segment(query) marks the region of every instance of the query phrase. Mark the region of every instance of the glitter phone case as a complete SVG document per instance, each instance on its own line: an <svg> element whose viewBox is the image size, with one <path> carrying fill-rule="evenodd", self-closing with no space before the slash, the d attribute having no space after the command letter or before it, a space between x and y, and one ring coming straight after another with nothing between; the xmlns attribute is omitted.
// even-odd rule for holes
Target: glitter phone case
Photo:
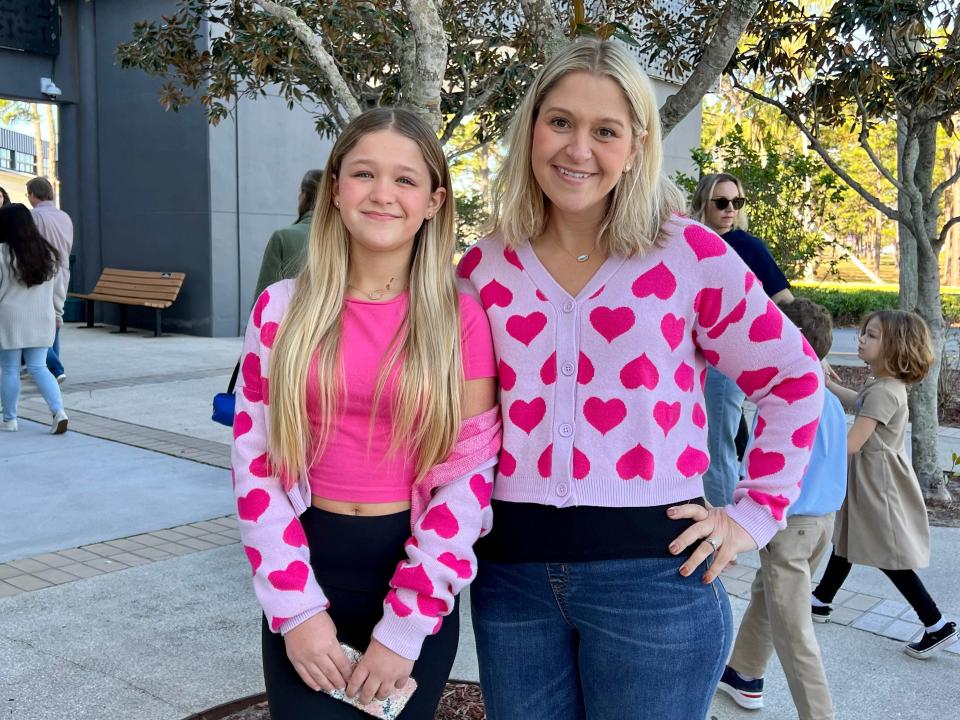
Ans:
<svg viewBox="0 0 960 720"><path fill-rule="evenodd" d="M379 700L375 698L369 703L365 705L359 703L359 696L352 698L347 696L344 690L335 689L327 693L333 697L355 707L365 713L382 720L396 720L404 708L417 687L416 681L411 677L402 689L396 690L384 700ZM340 644L350 664L354 666L363 658L361 653L345 643Z"/></svg>

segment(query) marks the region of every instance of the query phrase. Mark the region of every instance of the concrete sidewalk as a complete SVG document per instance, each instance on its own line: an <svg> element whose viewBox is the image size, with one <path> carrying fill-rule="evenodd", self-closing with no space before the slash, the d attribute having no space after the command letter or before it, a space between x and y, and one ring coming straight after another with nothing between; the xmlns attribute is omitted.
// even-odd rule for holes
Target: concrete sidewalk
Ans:
<svg viewBox="0 0 960 720"><path fill-rule="evenodd" d="M226 387L241 341L175 336L153 339L144 334L120 335L68 326L62 334L67 380L63 388L72 431L58 438L46 435L47 410L28 384L21 402L21 431L0 438L0 718L22 720L118 718L176 720L226 701L263 691L259 653L259 612L233 520L229 470L229 430L209 421L210 398ZM876 570L856 567L838 600L837 623L817 627L839 719L954 717L960 652L958 644L926 663L908 658L895 638L915 633L920 629L890 583ZM921 575L947 615L960 613L960 529L933 528L933 565ZM719 720L752 717L786 718L796 716L782 673L775 659L766 678L766 711L761 714L742 712L724 696L716 698L711 715ZM741 616L758 557L752 552L723 577L737 617ZM463 637L453 677L474 679L477 672L468 612L463 613ZM960 437L942 434L940 445L960 451Z"/></svg>

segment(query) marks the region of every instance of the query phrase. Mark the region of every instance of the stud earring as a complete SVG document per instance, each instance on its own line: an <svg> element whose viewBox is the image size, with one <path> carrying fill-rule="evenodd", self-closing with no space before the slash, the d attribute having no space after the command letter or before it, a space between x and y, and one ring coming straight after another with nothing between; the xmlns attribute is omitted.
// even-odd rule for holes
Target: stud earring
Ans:
<svg viewBox="0 0 960 720"><path fill-rule="evenodd" d="M626 165L623 172L624 172L624 174L628 173L632 171L632 164L627 164L629 165Z"/></svg>

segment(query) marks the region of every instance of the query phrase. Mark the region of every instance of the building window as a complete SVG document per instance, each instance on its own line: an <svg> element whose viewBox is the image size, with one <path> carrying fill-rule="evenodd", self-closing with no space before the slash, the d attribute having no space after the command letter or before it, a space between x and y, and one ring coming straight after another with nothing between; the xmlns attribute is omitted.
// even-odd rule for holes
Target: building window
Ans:
<svg viewBox="0 0 960 720"><path fill-rule="evenodd" d="M35 174L36 165L35 161L36 159L34 155L19 152L15 154L16 166L16 171L31 174Z"/></svg>
<svg viewBox="0 0 960 720"><path fill-rule="evenodd" d="M0 148L0 169L7 170L14 170L14 159L13 161L14 152L12 149L4 148Z"/></svg>

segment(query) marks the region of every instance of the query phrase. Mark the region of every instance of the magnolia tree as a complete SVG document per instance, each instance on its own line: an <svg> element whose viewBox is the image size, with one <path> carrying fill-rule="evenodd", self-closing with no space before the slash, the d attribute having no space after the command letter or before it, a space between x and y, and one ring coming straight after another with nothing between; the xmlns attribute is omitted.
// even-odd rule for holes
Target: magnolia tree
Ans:
<svg viewBox="0 0 960 720"><path fill-rule="evenodd" d="M161 21L137 22L131 39L116 51L121 65L165 78L159 97L165 108L176 110L194 98L202 104L212 124L224 119L240 97L277 92L292 106L300 104L315 115L318 131L332 136L363 109L380 105L405 105L421 115L447 144L468 117L473 121L470 142L450 152L457 155L501 136L524 91L545 58L575 35L616 36L635 46L642 56L660 61L667 74L684 82L660 109L666 133L694 108L724 70L760 0L690 0L670 13L671 0L622 1L474 0L380 0L318 3L311 0L178 0L175 13Z"/></svg>
<svg viewBox="0 0 960 720"><path fill-rule="evenodd" d="M803 0L775 0L766 3L754 20L750 36L733 62L735 85L743 92L776 108L804 134L811 147L837 175L875 209L899 224L900 307L918 312L926 321L933 336L935 363L928 377L910 390L913 466L926 492L948 499L938 459L937 388L946 331L940 296L939 255L950 228L960 222L960 216L942 218L944 192L960 178L960 164L947 168L942 182L934 183L938 151L938 126L955 138L954 118L960 111L960 7L955 0L849 0L833 3L826 12ZM826 130L838 127L854 128L862 151L896 193L896 203L886 202L877 192L859 183L822 139ZM895 121L898 131L896 166L887 163L876 140L886 121Z"/></svg>

